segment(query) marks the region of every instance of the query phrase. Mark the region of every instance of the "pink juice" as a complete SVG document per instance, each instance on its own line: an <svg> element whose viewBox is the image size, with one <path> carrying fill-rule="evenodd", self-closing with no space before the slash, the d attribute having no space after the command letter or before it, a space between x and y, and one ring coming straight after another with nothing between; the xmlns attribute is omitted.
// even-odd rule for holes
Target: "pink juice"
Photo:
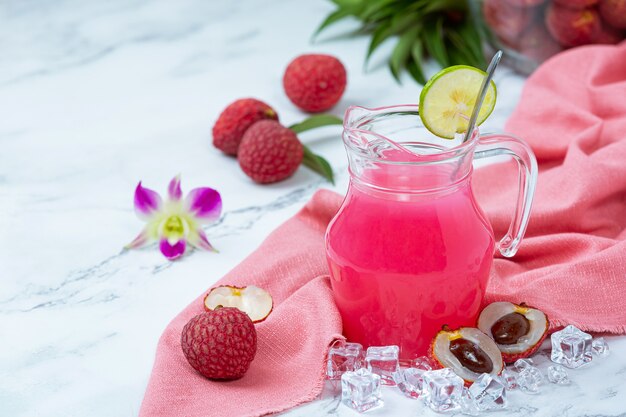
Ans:
<svg viewBox="0 0 626 417"><path fill-rule="evenodd" d="M360 342L365 346L399 345L401 359L410 359L427 353L431 340L445 323L453 328L460 326L474 326L486 288L494 250L493 231L475 201L470 185L471 167L459 175L457 166L448 165L420 167L389 165L382 163L353 177L348 194L341 209L329 226L326 237L327 252L334 296L343 319L344 333L350 342Z"/></svg>

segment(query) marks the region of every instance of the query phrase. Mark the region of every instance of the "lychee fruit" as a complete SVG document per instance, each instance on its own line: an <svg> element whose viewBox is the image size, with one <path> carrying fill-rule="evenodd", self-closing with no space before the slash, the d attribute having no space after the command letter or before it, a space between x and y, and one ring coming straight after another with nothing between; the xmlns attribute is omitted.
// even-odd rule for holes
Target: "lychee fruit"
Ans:
<svg viewBox="0 0 626 417"><path fill-rule="evenodd" d="M539 63L544 61L562 50L561 46L554 40L543 25L544 24L536 24L525 32L522 36L519 46L519 51Z"/></svg>
<svg viewBox="0 0 626 417"><path fill-rule="evenodd" d="M552 4L547 10L546 17L546 25L550 33L558 43L565 47L573 47L591 43L601 29L601 25L600 18L597 11L591 8L583 9L573 9L556 4Z"/></svg>
<svg viewBox="0 0 626 417"><path fill-rule="evenodd" d="M608 23L612 26L618 29L626 29L626 0L602 0L599 5L599 12L602 18Z"/></svg>
<svg viewBox="0 0 626 417"><path fill-rule="evenodd" d="M553 2L561 6L562 6L574 9L583 9L597 4L599 0L553 0Z"/></svg>
<svg viewBox="0 0 626 417"><path fill-rule="evenodd" d="M620 41L624 39L624 35L623 31L611 26L605 24L601 28L594 39L594 43L599 44L616 44L620 42Z"/></svg>
<svg viewBox="0 0 626 417"><path fill-rule="evenodd" d="M496 376L502 372L504 365L500 351L493 340L477 328L464 327L454 330L445 327L435 336L431 344L430 353L431 360L437 368L450 368L469 385L485 373Z"/></svg>
<svg viewBox="0 0 626 417"><path fill-rule="evenodd" d="M236 286L223 285L211 289L204 298L204 304L205 310L210 311L224 307L235 307L247 314L254 323L262 322L268 317L273 308L273 301L271 295L265 290L255 286L238 287Z"/></svg>
<svg viewBox="0 0 626 417"><path fill-rule="evenodd" d="M254 325L247 314L235 308L224 307L214 311L202 313L194 317L184 326L181 337L181 345L184 355L191 366L202 375L209 379L228 380L241 378L248 370L257 350L257 337Z"/></svg>
<svg viewBox="0 0 626 417"><path fill-rule="evenodd" d="M478 328L494 340L502 354L503 360L507 363L514 363L517 359L529 357L537 351L546 337L549 325L548 317L541 311L528 306L523 303L519 305L508 302L494 302L485 307L481 312L478 319Z"/></svg>
<svg viewBox="0 0 626 417"><path fill-rule="evenodd" d="M314 113L327 110L334 106L340 99L346 87L347 77L345 68L341 62L333 56L320 54L307 54L296 57L287 67L283 77L283 85L287 96L296 106L305 111Z"/></svg>
<svg viewBox="0 0 626 417"><path fill-rule="evenodd" d="M530 10L519 8L501 0L485 0L483 3L483 15L486 22L491 29L505 45L516 48L521 34L531 22L534 13Z"/></svg>
<svg viewBox="0 0 626 417"><path fill-rule="evenodd" d="M302 161L304 154L304 149L294 132L275 121L269 120L264 120L256 123L246 131L239 147L238 158L241 169L253 180L258 183L272 183L288 178L295 172Z"/></svg>
<svg viewBox="0 0 626 417"><path fill-rule="evenodd" d="M239 145L246 130L256 122L265 119L278 120L278 115L274 109L262 101L252 98L246 98L237 100L226 107L218 118L212 130L213 138L213 145L225 153L231 155L237 155Z"/></svg>

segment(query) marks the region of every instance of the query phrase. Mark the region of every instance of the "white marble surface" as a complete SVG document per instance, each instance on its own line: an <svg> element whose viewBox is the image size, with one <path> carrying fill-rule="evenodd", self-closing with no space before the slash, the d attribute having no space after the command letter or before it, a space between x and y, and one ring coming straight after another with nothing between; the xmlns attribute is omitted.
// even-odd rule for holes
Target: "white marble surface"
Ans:
<svg viewBox="0 0 626 417"><path fill-rule="evenodd" d="M332 6L326 1L204 0L172 1L118 0L102 2L34 0L0 2L0 379L0 417L61 416L134 416L138 411L160 333L174 315L253 250L271 230L296 211L318 187L329 187L304 167L286 182L268 186L253 185L234 162L209 146L211 125L224 106L238 97L255 96L273 104L286 124L304 118L285 98L279 81L287 61L303 52L320 51L338 55L349 69L349 88L334 112L340 115L349 103L371 106L416 102L420 88L408 80L397 86L383 64L389 44L376 55L367 74L362 70L367 39L346 39L310 44L310 35ZM142 227L132 212L132 193L137 181L163 192L169 178L181 172L185 189L206 184L220 190L224 200L224 218L206 231L221 254L195 252L174 264L166 261L155 248L122 253L121 249ZM626 416L626 338L609 338L614 353L606 360L572 374L574 385L564 388L549 387L539 396L511 395L512 408L502 415L565 416ZM343 193L347 182L345 158L336 127L305 134L301 139L332 162L338 177L336 189ZM488 125L500 129L518 100L524 80L503 68L496 77L500 94L498 106ZM327 394L323 399L286 413L291 416L330 415L346 416L354 414ZM405 416L423 414L419 405L386 389L387 407L371 415ZM347 30L351 25L347 22L336 29Z"/></svg>

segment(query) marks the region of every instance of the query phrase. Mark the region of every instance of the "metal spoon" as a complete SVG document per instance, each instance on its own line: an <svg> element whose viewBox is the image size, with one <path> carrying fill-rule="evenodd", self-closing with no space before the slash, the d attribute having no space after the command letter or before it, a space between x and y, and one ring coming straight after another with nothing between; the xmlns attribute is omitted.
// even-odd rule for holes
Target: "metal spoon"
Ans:
<svg viewBox="0 0 626 417"><path fill-rule="evenodd" d="M463 140L465 142L470 139L473 133L478 116L480 110L484 101L489 85L493 77L496 68L503 54L502 50L498 50L492 59L487 69L487 74L483 80L475 105L473 109L466 134Z"/></svg>

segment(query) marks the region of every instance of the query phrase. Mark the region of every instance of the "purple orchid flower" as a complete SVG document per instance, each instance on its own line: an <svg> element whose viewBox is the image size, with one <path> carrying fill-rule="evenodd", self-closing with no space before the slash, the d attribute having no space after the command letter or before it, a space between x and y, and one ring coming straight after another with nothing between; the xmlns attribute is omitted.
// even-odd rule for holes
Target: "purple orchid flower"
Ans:
<svg viewBox="0 0 626 417"><path fill-rule="evenodd" d="M160 250L165 257L170 260L176 259L184 254L189 244L196 248L217 252L209 242L201 226L213 222L219 218L222 210L222 202L220 194L212 188L204 187L191 190L183 200L180 182L180 176L176 176L170 182L168 188L168 198L164 202L158 193L142 186L140 181L136 188L134 199L134 208L138 217L147 223L141 233L125 248L132 249L141 247L158 240Z"/></svg>

